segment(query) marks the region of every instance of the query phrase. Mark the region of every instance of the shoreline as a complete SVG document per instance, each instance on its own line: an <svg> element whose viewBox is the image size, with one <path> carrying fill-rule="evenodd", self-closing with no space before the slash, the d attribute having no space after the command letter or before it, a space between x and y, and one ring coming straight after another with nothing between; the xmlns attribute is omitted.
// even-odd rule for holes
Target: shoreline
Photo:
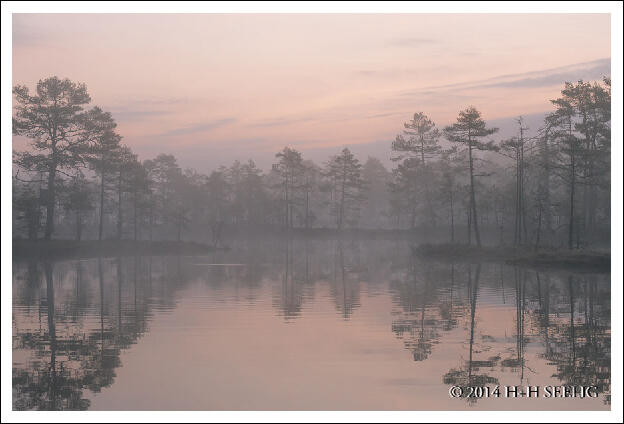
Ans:
<svg viewBox="0 0 624 424"><path fill-rule="evenodd" d="M495 262L547 270L565 270L577 272L588 272L611 273L611 263L610 252L586 250L572 250L552 248L541 248L537 250L525 247L516 247L508 246L494 247L486 246L480 247L457 244L424 244L417 246L411 246L412 253L419 256L433 259L446 260L473 261Z"/></svg>
<svg viewBox="0 0 624 424"><path fill-rule="evenodd" d="M434 244L424 243L410 246L413 255L436 260L463 262L467 261L490 262L549 270L567 270L577 272L589 272L610 273L611 267L610 252L590 250L572 250L552 248L541 248L537 250L526 247L500 246L496 247L488 246L479 247L462 244ZM203 243L178 241L88 240L79 241L71 240L25 240L15 239L12 243L13 260L49 260L126 256L165 256L175 254L191 255L212 253L229 250L229 247L214 247ZM325 232L322 237L310 237L300 233L294 236L316 240L336 239ZM364 239L363 234L358 237L347 237L354 234L342 233L338 238ZM384 237L365 238L371 240L389 240Z"/></svg>
<svg viewBox="0 0 624 424"><path fill-rule="evenodd" d="M228 248L218 248L195 242L159 241L109 240L85 240L81 241L71 240L17 240L12 241L12 250L13 260L30 260L87 258L144 255L162 256L174 253L183 254L195 254L212 253L218 251L228 250Z"/></svg>

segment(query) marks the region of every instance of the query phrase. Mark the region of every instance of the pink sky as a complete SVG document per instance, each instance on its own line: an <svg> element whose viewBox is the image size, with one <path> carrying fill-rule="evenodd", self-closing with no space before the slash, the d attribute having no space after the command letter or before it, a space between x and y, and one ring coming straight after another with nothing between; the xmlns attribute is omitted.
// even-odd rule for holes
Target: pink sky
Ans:
<svg viewBox="0 0 624 424"><path fill-rule="evenodd" d="M234 159L256 158L261 166L267 167L276 151L289 144L316 160L314 152L326 154L345 146L375 146L379 156L390 156L389 143L415 111L424 111L441 126L451 123L458 111L472 104L482 111L487 121L542 113L551 109L548 100L557 96L565 80L597 79L610 74L610 17L606 14L535 14L531 15L459 14L279 15L275 14L115 15L19 14L13 16L13 83L34 87L38 79L54 75L86 83L94 103L112 111L125 142L144 159L161 152L174 153L183 165L205 171Z"/></svg>

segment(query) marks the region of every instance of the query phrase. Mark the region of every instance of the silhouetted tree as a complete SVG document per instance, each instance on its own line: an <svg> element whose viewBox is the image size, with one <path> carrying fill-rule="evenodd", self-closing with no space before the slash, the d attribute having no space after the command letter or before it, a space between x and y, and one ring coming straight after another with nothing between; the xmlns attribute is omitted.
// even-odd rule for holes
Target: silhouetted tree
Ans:
<svg viewBox="0 0 624 424"><path fill-rule="evenodd" d="M399 155L392 158L393 161L403 161L404 170L411 164L411 169L415 171L415 175L413 175L413 181L407 181L406 184L419 186L418 190L422 190L424 196L424 200L431 223L435 226L436 219L431 192L429 188L434 178L433 168L427 164L426 160L433 158L441 153L441 148L439 144L440 132L436 127L434 122L423 113L419 112L414 114L413 119L409 122L404 124L405 129L402 135L398 135L392 145L392 152ZM416 166L415 160L420 160L420 166ZM407 187L405 188L410 192L415 192ZM412 210L415 211L415 205L412 205ZM414 225L414 219L412 219L412 228Z"/></svg>
<svg viewBox="0 0 624 424"><path fill-rule="evenodd" d="M297 201L297 194L301 188L302 184L301 178L304 172L303 160L300 152L286 146L282 151L278 153L274 156L278 159L278 163L273 165L273 170L275 170L281 178L281 186L285 211L285 223L288 228L293 228L293 223L294 213Z"/></svg>
<svg viewBox="0 0 624 424"><path fill-rule="evenodd" d="M14 211L13 216L14 220L18 222L22 222L26 229L29 240L36 240L41 226L41 212L40 210L41 204L39 196L34 187L27 183L18 183L14 181L13 188L13 207Z"/></svg>
<svg viewBox="0 0 624 424"><path fill-rule="evenodd" d="M133 175L132 175L135 170L135 165L137 162L137 155L133 153L127 146L120 146L117 155L116 165L117 181L116 187L117 193L117 239L121 241L123 234L123 194L131 191L132 189L131 184Z"/></svg>
<svg viewBox="0 0 624 424"><path fill-rule="evenodd" d="M441 149L439 145L440 131L435 127L435 123L422 112L414 113L413 119L409 122L404 124L405 129L403 135L398 135L392 145L393 152L398 153L394 160L401 160L407 157L418 157L424 165L427 158L431 158L440 153Z"/></svg>
<svg viewBox="0 0 624 424"><path fill-rule="evenodd" d="M152 236L153 227L155 223L155 219L160 218L163 224L168 224L176 217L177 212L173 198L174 192L174 182L181 174L181 170L175 157L169 154L159 154L155 159L144 161L144 165L147 171L153 187L152 196L153 205L150 214L150 240Z"/></svg>
<svg viewBox="0 0 624 424"><path fill-rule="evenodd" d="M515 175L516 179L515 188L515 211L514 244L517 245L527 241L527 221L525 199L525 170L526 166L525 159L525 153L527 149L527 142L525 133L528 128L524 126L524 120L520 116L517 121L519 125L519 136L504 140L500 144L499 153L503 154L513 159L515 163Z"/></svg>
<svg viewBox="0 0 624 424"><path fill-rule="evenodd" d="M213 245L218 246L221 242L221 234L223 225L229 206L229 201L228 197L229 185L224 170L219 171L213 171L206 180L205 191L207 197L206 202L206 213L212 237Z"/></svg>
<svg viewBox="0 0 624 424"><path fill-rule="evenodd" d="M303 168L304 166L302 187L303 195L303 208L304 210L303 215L304 227L308 230L316 218L316 215L311 211L313 198L320 188L320 180L322 171L313 161L303 161Z"/></svg>
<svg viewBox="0 0 624 424"><path fill-rule="evenodd" d="M148 177L147 171L141 162L135 160L129 164L128 173L128 189L131 195L132 203L133 221L133 239L138 240L140 224L145 209L149 207L148 201L150 193L150 181Z"/></svg>
<svg viewBox="0 0 624 424"><path fill-rule="evenodd" d="M76 233L76 240L81 240L82 236L83 220L84 214L93 209L94 207L92 195L93 193L92 186L82 173L78 173L71 181L68 187L68 191L66 196L65 209L75 215Z"/></svg>
<svg viewBox="0 0 624 424"><path fill-rule="evenodd" d="M377 158L369 156L362 168L362 175L367 187L367 198L362 209L362 221L370 227L377 227L387 225L384 218L383 222L381 217L388 218L388 206L390 200L388 186L391 180L391 175L380 160Z"/></svg>
<svg viewBox="0 0 624 424"><path fill-rule="evenodd" d="M416 158L407 158L393 170L393 178L389 185L391 191L395 196L393 206L398 214L406 213L409 218L409 228L413 230L415 228L418 215L418 208L420 196L423 188L419 183L422 174L421 170L423 166L421 161Z"/></svg>
<svg viewBox="0 0 624 424"><path fill-rule="evenodd" d="M99 176L99 213L98 240L102 240L103 236L104 220L106 191L109 185L113 183L112 178L118 163L121 136L117 134L112 130L106 130L95 141L91 147L89 159L92 168ZM111 123L112 118L108 117Z"/></svg>
<svg viewBox="0 0 624 424"><path fill-rule="evenodd" d="M255 164L251 159L246 163L241 163L237 161L230 167L227 173L231 194L230 214L234 223L259 224L264 220L263 211L266 196L266 192L263 182L263 173Z"/></svg>
<svg viewBox="0 0 624 424"><path fill-rule="evenodd" d="M581 222L577 217L577 185L582 184L583 191L582 220L583 226L591 232L595 224L596 206L597 200L596 195L598 186L606 189L611 185L608 179L610 150L610 80L605 78L604 85L586 83L580 80L577 84L566 83L561 97L552 101L557 110L547 116L546 123L557 145L560 159L556 166L561 172L560 176L568 186L569 198L568 229L568 249L574 248L574 237L576 234L578 248L581 231L576 222Z"/></svg>
<svg viewBox="0 0 624 424"><path fill-rule="evenodd" d="M84 108L91 100L84 84L73 82L67 79L62 80L55 76L39 81L36 88L36 94L31 95L28 88L22 85L13 86L13 93L16 103L13 116L13 134L24 136L32 140L30 145L31 151L16 152L13 162L26 170L46 173L47 185L45 191L41 193L46 207L46 220L44 237L47 241L53 237L56 199L56 182L57 174L67 168L83 164L91 136L87 128L89 114L85 113Z"/></svg>
<svg viewBox="0 0 624 424"><path fill-rule="evenodd" d="M362 166L348 148L344 148L340 154L331 158L325 167L324 174L329 183L330 197L330 213L336 217L336 225L339 230L343 228L344 224L348 221L356 223L359 218L359 212L361 205L365 198L366 183L362 176Z"/></svg>
<svg viewBox="0 0 624 424"><path fill-rule="evenodd" d="M455 243L455 219L457 206L459 202L457 200L457 194L460 188L459 178L461 171L461 158L457 156L453 150L450 150L445 153L437 164L441 172L441 183L439 189L440 196L442 197L442 204L448 205L448 217L450 229L450 235L451 243Z"/></svg>
<svg viewBox="0 0 624 424"><path fill-rule="evenodd" d="M468 147L468 164L470 180L470 195L471 223L474 229L477 246L481 247L481 239L478 227L478 221L477 208L475 194L475 155L474 157L475 150L495 150L496 148L492 142L483 142L478 139L494 134L499 129L495 128L487 128L485 122L481 117L481 113L472 106L460 112L456 123L444 128L444 134L449 141L462 144Z"/></svg>

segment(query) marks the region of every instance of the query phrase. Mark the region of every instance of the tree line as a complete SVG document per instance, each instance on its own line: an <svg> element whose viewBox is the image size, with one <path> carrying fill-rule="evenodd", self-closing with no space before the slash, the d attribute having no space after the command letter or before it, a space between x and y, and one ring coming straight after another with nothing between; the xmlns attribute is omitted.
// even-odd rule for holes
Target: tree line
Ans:
<svg viewBox="0 0 624 424"><path fill-rule="evenodd" d="M579 248L608 241L610 228L610 81L566 83L560 97L551 101L555 110L546 116L541 127L531 132L522 117L518 117L518 134L508 139L494 140L497 129L488 126L478 110L471 106L460 112L455 123L440 129L422 112L417 112L391 144L394 169L388 170L378 158L370 157L363 163L346 147L321 164L315 163L290 146L276 153L273 167L265 173L251 160L222 166L206 175L191 169L182 169L173 155L163 154L142 161L123 141L111 114L91 104L86 85L53 77L39 81L34 94L21 84L14 87L13 133L30 139L29 150L14 152L13 212L14 236L32 239L73 238L153 240L167 238L181 240L190 235L210 238L216 246L222 243L224 228L281 228L310 230L316 228L382 228L433 232L451 242L466 242L480 246L486 236L491 243Z"/></svg>

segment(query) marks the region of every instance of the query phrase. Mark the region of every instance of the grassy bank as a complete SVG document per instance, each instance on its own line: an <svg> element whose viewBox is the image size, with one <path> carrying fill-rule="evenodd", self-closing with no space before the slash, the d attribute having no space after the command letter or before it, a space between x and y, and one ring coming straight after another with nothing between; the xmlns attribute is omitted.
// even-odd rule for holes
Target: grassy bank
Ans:
<svg viewBox="0 0 624 424"><path fill-rule="evenodd" d="M200 254L214 252L216 248L203 244L191 242L163 241L151 241L112 240L94 241L52 240L48 241L40 240L33 241L29 240L13 240L13 258L18 259L51 259L105 257L136 255L150 255L187 254Z"/></svg>
<svg viewBox="0 0 624 424"><path fill-rule="evenodd" d="M529 266L534 268L561 269L573 270L579 272L598 272L603 273L610 272L610 253L605 252L582 250L552 249L534 249L519 247L480 247L457 244L441 244L437 245L425 244L412 247L413 253L423 257L445 260L494 262L502 262L512 265Z"/></svg>

